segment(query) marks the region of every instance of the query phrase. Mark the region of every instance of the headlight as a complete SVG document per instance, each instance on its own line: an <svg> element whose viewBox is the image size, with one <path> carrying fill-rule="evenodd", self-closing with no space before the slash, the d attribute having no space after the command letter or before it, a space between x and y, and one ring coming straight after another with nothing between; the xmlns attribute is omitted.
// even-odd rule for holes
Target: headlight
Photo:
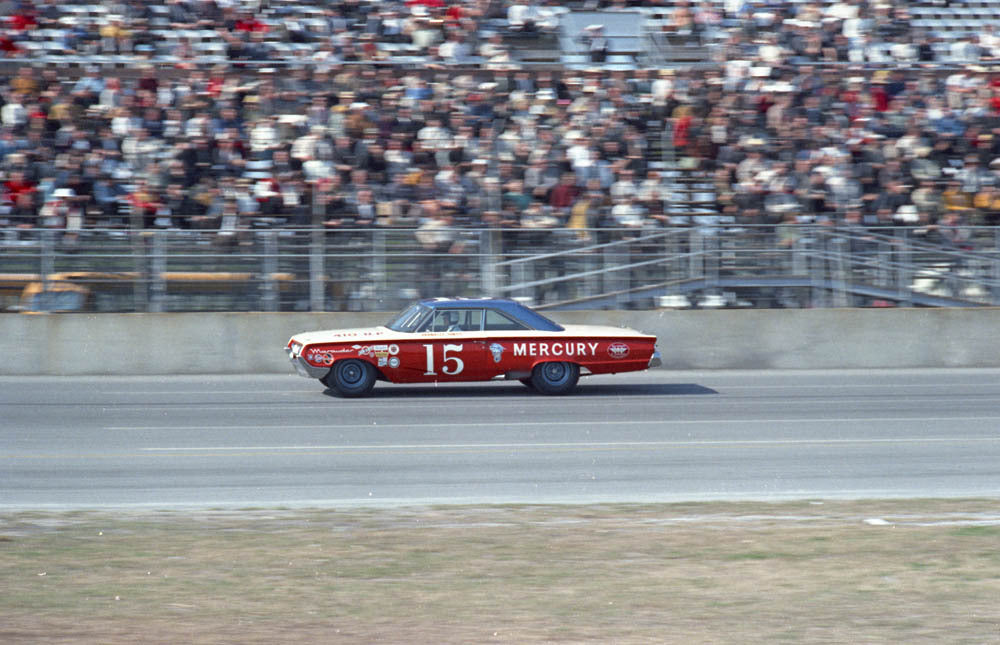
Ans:
<svg viewBox="0 0 1000 645"><path fill-rule="evenodd" d="M303 347L302 343L294 342L290 344L291 356L293 358L298 358Z"/></svg>

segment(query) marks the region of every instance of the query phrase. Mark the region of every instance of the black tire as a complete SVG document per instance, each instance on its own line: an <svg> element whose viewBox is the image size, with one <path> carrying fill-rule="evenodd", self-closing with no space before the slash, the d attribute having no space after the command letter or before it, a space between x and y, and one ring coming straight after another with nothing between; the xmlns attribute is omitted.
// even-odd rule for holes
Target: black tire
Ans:
<svg viewBox="0 0 1000 645"><path fill-rule="evenodd" d="M368 395L373 388L376 378L375 369L368 362L357 359L347 359L335 362L325 381L326 385L344 397L358 397Z"/></svg>
<svg viewBox="0 0 1000 645"><path fill-rule="evenodd" d="M574 389L579 378L579 367L576 363L562 362L547 362L536 365L532 372L531 382L536 390L546 395L560 395L569 393Z"/></svg>

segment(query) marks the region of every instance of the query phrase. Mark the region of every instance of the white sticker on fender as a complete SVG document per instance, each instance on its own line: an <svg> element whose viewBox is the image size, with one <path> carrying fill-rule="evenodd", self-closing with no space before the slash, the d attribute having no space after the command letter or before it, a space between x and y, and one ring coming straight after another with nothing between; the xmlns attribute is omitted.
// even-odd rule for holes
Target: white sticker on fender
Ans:
<svg viewBox="0 0 1000 645"><path fill-rule="evenodd" d="M608 346L608 352L611 357L617 359L621 359L628 356L630 350L627 344L620 342L615 342Z"/></svg>

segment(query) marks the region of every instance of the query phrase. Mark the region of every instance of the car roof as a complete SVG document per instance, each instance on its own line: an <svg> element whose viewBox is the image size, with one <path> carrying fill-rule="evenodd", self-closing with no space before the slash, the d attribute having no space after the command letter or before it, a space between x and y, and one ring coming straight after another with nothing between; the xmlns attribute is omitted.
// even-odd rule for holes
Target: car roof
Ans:
<svg viewBox="0 0 1000 645"><path fill-rule="evenodd" d="M421 300L421 304L436 309L469 308L487 308L497 310L516 320L524 323L533 329L547 331L563 331L563 327L516 301L510 299L494 298L433 298Z"/></svg>

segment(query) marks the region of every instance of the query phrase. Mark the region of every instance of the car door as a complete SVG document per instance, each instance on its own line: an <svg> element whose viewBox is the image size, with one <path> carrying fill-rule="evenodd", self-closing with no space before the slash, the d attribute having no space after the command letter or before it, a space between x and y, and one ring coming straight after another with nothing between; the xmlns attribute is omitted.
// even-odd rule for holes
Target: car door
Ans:
<svg viewBox="0 0 1000 645"><path fill-rule="evenodd" d="M524 341L535 337L538 333L523 323L497 310L485 309L483 326L485 347L493 374L513 374L519 378L530 374L530 358L517 351L518 347L524 345Z"/></svg>
<svg viewBox="0 0 1000 645"><path fill-rule="evenodd" d="M417 334L415 339L401 346L399 382L448 382L487 380L496 375L496 370L492 368L482 326L483 312L482 308L454 308L437 310L424 331Z"/></svg>

